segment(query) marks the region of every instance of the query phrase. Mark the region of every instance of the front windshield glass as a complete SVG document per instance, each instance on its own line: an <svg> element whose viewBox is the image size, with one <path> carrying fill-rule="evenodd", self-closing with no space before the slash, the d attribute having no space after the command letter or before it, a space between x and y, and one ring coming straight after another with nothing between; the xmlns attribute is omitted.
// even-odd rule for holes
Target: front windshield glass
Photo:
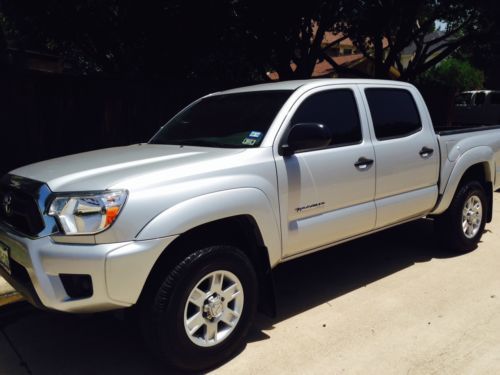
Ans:
<svg viewBox="0 0 500 375"><path fill-rule="evenodd" d="M287 90L262 91L216 95L204 98L188 107L173 118L151 139L149 143L158 144L185 145L215 147L244 148L258 147L261 143L273 120L280 109L293 91Z"/></svg>

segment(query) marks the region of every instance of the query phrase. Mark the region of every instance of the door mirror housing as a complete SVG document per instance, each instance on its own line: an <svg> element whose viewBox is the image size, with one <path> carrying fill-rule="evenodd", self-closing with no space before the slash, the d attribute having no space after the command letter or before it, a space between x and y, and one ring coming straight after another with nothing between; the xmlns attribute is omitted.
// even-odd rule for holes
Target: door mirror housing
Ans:
<svg viewBox="0 0 500 375"><path fill-rule="evenodd" d="M328 146L330 144L332 135L330 129L322 124L316 123L299 123L292 126L288 134L286 141L280 147L279 154L285 156L290 156L298 151L318 149Z"/></svg>

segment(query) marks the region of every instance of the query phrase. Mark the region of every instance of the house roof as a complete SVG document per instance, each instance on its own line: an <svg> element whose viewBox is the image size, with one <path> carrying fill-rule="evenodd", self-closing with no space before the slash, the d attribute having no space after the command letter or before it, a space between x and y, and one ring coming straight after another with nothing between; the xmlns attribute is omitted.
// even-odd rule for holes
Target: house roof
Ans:
<svg viewBox="0 0 500 375"><path fill-rule="evenodd" d="M342 33L334 33L330 31L326 31L321 45L328 45L338 40L339 41L339 45L355 47L351 39L350 38L342 39L345 35ZM336 71L327 60L318 60L313 70L312 77L324 77L332 74ZM364 55L360 53L350 55L330 56L338 65L344 65L348 66L364 59ZM279 79L279 74L274 71L267 74L270 79L274 81ZM388 42L385 37L383 40L383 46L384 50L388 46ZM290 65L293 71L297 68L296 64L292 62ZM313 30L313 34L315 34L317 29L317 25L314 25ZM333 48L334 45L330 46Z"/></svg>
<svg viewBox="0 0 500 375"><path fill-rule="evenodd" d="M435 31L430 33L424 36L424 42L426 43L431 41L437 38L441 37L446 33L443 31L437 30ZM414 42L412 42L412 43L402 50L401 54L404 55L413 55L416 51L416 46ZM435 47L439 46L449 41L448 38L436 43Z"/></svg>
<svg viewBox="0 0 500 375"><path fill-rule="evenodd" d="M334 42L338 40L340 44L348 46L355 46L350 38L341 39L344 38L344 34L342 33L325 32L324 38L323 39L322 44L329 44ZM316 29L314 29L315 33Z"/></svg>
<svg viewBox="0 0 500 375"><path fill-rule="evenodd" d="M324 77L335 72L335 71L331 64L327 60L317 61L312 74L312 77ZM351 55L347 55L331 57L335 62L340 65L348 64L352 62L363 58L363 54L355 54ZM279 76L277 72L269 72L268 77L272 80L278 80ZM289 64L294 72L298 66L294 63Z"/></svg>
<svg viewBox="0 0 500 375"><path fill-rule="evenodd" d="M329 44L334 42L338 40L340 45L346 46L350 46L355 47L353 41L349 38L341 39L345 37L343 33L335 33L330 31L326 31L322 43L323 44ZM383 48L386 48L388 45L388 41L384 36L383 41ZM317 28L313 28L313 33L315 33Z"/></svg>

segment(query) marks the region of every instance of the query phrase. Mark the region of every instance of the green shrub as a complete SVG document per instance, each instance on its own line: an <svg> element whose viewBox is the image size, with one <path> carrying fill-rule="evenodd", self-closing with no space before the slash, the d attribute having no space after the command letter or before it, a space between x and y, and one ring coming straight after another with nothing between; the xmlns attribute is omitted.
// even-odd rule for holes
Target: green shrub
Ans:
<svg viewBox="0 0 500 375"><path fill-rule="evenodd" d="M455 92L467 90L474 90L483 88L485 78L482 71L474 67L467 61L451 57L450 57L427 71L420 76L417 81L417 84L421 86L447 88Z"/></svg>

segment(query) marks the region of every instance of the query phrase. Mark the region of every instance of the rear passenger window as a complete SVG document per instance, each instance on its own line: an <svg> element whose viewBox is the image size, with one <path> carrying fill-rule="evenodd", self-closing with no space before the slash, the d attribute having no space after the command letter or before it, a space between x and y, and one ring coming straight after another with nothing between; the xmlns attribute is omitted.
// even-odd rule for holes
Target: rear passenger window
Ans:
<svg viewBox="0 0 500 375"><path fill-rule="evenodd" d="M377 140L382 140L407 136L417 132L422 128L421 120L418 111L417 107L410 92L406 90L400 89L372 88L365 90L373 123L375 133Z"/></svg>
<svg viewBox="0 0 500 375"><path fill-rule="evenodd" d="M475 97L475 105L480 105L484 104L486 96L487 95L483 92L479 92L481 93L477 93Z"/></svg>
<svg viewBox="0 0 500 375"><path fill-rule="evenodd" d="M336 146L360 143L362 139L361 129L357 105L353 93L350 89L337 89L335 90L325 91L314 94L305 99L295 113L291 121L292 124L303 123L319 123L325 125L331 130L332 136L332 140L329 146Z"/></svg>

